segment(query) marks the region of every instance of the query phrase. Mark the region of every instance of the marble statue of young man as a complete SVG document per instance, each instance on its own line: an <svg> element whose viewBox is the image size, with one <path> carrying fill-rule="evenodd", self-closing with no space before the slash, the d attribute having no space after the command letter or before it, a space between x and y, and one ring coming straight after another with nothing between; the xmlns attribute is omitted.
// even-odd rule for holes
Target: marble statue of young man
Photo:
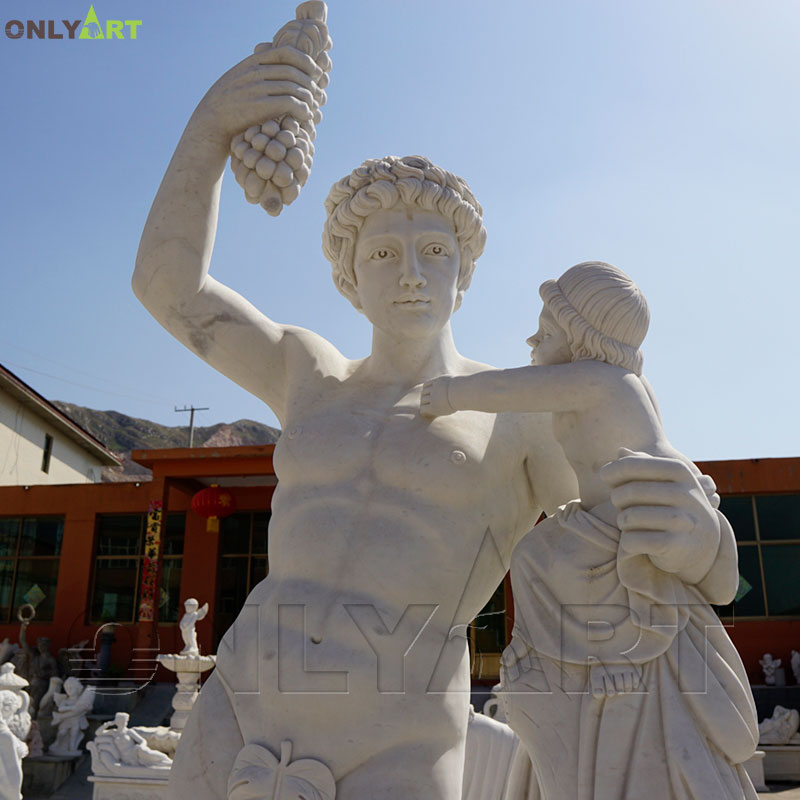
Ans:
<svg viewBox="0 0 800 800"><path fill-rule="evenodd" d="M487 368L456 351L449 319L459 306L485 242L480 207L463 180L419 157L370 160L332 187L323 244L337 287L373 325L372 349L367 357L351 361L313 331L275 322L209 274L220 188L231 137L252 125L290 113L297 119L311 119L325 95L316 85L321 70L304 54L288 48L261 48L218 79L193 112L158 191L142 237L133 283L137 296L166 329L215 368L270 405L285 431L274 452L279 483L272 504L269 576L257 586L218 649L217 668L206 683L184 731L170 778L173 799L210 800L248 796L247 781L268 783L279 751L332 772L339 800L361 798L459 800L471 687L467 643L462 633L506 573L513 548L539 515L578 496L574 476L552 434L549 414L460 412L431 422L418 415L421 384L440 375L467 375ZM649 505L648 486L659 485L665 512L653 520L659 551L675 553L673 569L688 584L702 581L711 601L726 602L736 589L735 550L729 526L722 524L689 470L642 473L639 458L619 461L619 482L634 481L623 506L635 525L637 508ZM275 280L283 280L292 264L273 264ZM261 778L253 764L261 752Z"/></svg>

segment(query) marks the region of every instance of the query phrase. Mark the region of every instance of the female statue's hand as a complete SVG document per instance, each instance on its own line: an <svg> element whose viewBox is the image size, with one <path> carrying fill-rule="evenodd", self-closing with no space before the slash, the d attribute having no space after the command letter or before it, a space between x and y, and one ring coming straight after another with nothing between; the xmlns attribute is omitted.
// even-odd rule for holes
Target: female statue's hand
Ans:
<svg viewBox="0 0 800 800"><path fill-rule="evenodd" d="M703 485L687 464L678 459L651 456L644 453L636 453L622 448L619 459L604 466L599 473L611 488L611 501L618 511L618 525L626 551L633 554L646 554L657 568L677 575L687 583L698 583L714 564L720 540L720 521Z"/></svg>
<svg viewBox="0 0 800 800"><path fill-rule="evenodd" d="M213 142L227 149L232 137L255 125L290 114L301 124L322 119L319 108L326 100L326 94L316 83L324 73L311 58L293 47L274 47L260 44L253 55L249 56L225 73L208 91L196 108L187 127L187 132Z"/></svg>

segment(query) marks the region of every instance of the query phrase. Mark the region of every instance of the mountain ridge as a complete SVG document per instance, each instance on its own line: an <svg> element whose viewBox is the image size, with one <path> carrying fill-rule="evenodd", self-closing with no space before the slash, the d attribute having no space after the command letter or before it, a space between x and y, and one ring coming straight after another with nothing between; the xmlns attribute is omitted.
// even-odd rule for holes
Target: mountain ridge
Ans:
<svg viewBox="0 0 800 800"><path fill-rule="evenodd" d="M122 458L122 467L102 467L102 482L149 480L150 471L130 460L130 451L137 449L151 449L188 447L189 426L167 426L144 419L132 417L114 410L101 411L80 406L64 401L51 401L55 405L89 433ZM252 420L241 419L231 423L219 423L209 426L195 426L194 431L194 447L214 447L274 444L281 433L278 429Z"/></svg>

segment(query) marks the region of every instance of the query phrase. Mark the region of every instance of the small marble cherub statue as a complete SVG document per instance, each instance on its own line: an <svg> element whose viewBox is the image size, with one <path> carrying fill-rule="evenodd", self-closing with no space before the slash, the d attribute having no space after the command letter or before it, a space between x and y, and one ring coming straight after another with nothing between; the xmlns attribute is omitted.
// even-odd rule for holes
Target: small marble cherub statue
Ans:
<svg viewBox="0 0 800 800"><path fill-rule="evenodd" d="M577 569L569 581L564 573L552 581L545 591L556 599L555 607L575 604L576 590L587 570L595 570L594 582L605 581L604 604L630 607L629 638L634 645L622 663L614 663L602 649L586 649L586 627L580 622L574 627L572 645L560 650L553 641L554 652L592 665L589 684L595 697L638 689L641 664L663 653L671 643L668 620L651 621L652 605L673 603L679 594L669 573L670 563L660 556L657 536L647 532L646 510L642 513L641 531L620 536L616 529L618 512L612 501L613 489L600 474L601 467L630 451L683 460L700 481L702 476L693 464L669 444L663 429L654 393L642 373L642 355L639 349L649 326L649 311L644 297L634 282L618 268L602 262L586 262L572 267L557 280L546 281L539 290L544 302L537 332L526 341L532 348L531 366L434 379L422 385L421 415L434 418L461 410L492 412L552 412L554 433L579 481L580 507L592 515L595 532L582 534L581 553L570 556ZM614 648L619 648L619 636L614 637ZM598 571L599 562L609 567Z"/></svg>
<svg viewBox="0 0 800 800"><path fill-rule="evenodd" d="M774 659L770 653L765 653L759 662L764 674L764 683L767 685L776 685L776 672L782 663L782 659Z"/></svg>
<svg viewBox="0 0 800 800"><path fill-rule="evenodd" d="M185 609L185 613L181 619L179 625L184 645L180 655L189 656L198 656L200 651L197 641L197 637L195 628L196 622L203 619L206 615L208 611L208 602L198 608L199 604L197 600L193 598L189 598L184 602Z"/></svg>

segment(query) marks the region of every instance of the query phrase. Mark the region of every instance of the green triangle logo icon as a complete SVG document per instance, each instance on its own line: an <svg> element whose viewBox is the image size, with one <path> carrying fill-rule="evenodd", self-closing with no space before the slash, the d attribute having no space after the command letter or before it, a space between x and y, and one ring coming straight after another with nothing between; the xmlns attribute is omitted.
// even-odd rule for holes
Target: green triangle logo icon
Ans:
<svg viewBox="0 0 800 800"><path fill-rule="evenodd" d="M86 16L78 39L105 39L102 28L92 5L90 5L90 9Z"/></svg>

